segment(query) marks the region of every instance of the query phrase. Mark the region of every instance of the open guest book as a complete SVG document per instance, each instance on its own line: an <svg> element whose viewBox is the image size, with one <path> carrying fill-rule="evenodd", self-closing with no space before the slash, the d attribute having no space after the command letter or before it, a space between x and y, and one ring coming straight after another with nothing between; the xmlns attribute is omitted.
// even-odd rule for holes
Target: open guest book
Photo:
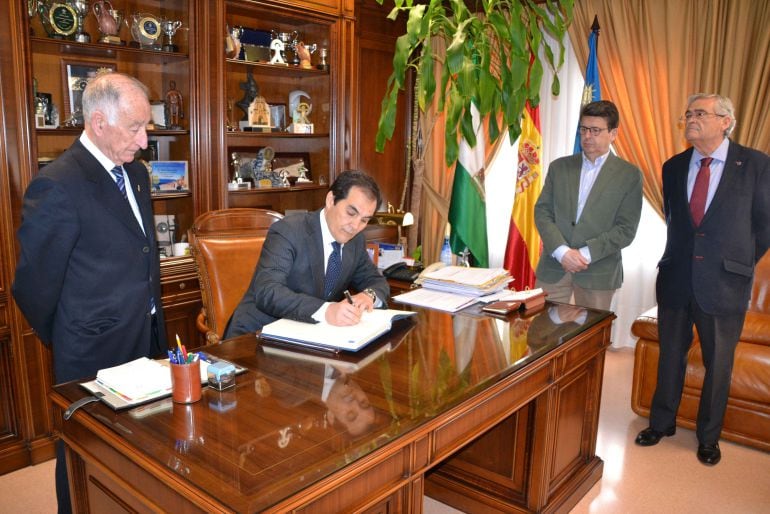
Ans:
<svg viewBox="0 0 770 514"><path fill-rule="evenodd" d="M364 312L359 323L351 326L335 326L324 322L318 323L308 323L285 319L279 319L263 327L261 333L263 339L296 344L316 349L334 352L345 351L357 351L376 339L390 330L393 321L414 315L416 312L386 309L375 309L370 312Z"/></svg>

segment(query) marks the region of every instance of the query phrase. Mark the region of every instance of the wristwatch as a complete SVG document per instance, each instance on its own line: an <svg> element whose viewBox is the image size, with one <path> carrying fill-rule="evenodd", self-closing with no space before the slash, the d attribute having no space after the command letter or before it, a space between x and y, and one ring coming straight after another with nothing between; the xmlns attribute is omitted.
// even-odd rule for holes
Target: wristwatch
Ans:
<svg viewBox="0 0 770 514"><path fill-rule="evenodd" d="M374 304L377 302L377 296L375 291L371 288L367 288L362 292L369 296Z"/></svg>

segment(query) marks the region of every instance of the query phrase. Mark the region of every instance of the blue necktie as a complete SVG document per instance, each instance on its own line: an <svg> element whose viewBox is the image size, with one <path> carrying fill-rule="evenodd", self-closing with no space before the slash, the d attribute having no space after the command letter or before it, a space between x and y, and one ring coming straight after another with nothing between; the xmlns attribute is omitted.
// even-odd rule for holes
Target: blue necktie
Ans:
<svg viewBox="0 0 770 514"><path fill-rule="evenodd" d="M326 270L324 292L326 298L328 298L332 292L340 277L342 271L341 248L341 244L336 241L332 242L333 250L329 257Z"/></svg>
<svg viewBox="0 0 770 514"><path fill-rule="evenodd" d="M110 172L115 176L117 185L124 199L128 200L126 190L125 183L124 174L123 170L121 166L115 166Z"/></svg>

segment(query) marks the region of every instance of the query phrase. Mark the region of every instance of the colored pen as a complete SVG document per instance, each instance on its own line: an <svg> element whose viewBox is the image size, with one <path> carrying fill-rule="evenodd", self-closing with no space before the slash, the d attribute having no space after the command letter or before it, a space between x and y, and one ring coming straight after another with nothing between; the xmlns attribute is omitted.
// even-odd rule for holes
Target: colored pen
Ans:
<svg viewBox="0 0 770 514"><path fill-rule="evenodd" d="M345 289L344 294L349 304L350 303L352 305L354 303L351 295L349 291Z"/></svg>

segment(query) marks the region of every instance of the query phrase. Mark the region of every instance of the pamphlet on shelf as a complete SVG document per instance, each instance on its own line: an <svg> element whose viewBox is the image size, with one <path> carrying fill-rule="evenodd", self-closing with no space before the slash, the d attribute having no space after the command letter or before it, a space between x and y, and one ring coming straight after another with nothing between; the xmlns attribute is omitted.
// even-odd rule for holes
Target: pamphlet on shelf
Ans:
<svg viewBox="0 0 770 514"><path fill-rule="evenodd" d="M291 343L334 352L342 350L351 351L357 351L391 329L393 320L411 316L417 313L407 311L384 309L375 309L370 312L364 312L359 323L351 326L335 326L324 322L320 323L307 323L286 319L280 319L262 327L261 338L287 343Z"/></svg>

